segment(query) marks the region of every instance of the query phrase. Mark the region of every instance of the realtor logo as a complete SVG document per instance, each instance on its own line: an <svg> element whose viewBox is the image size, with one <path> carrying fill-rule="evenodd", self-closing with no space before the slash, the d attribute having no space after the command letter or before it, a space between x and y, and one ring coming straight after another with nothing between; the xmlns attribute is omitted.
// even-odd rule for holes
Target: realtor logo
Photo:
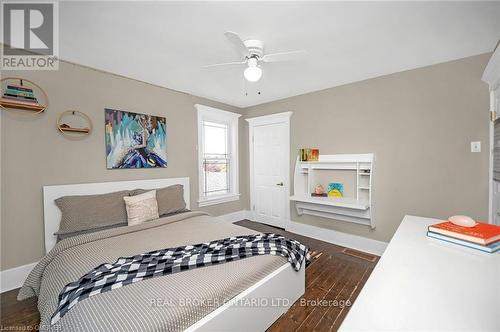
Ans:
<svg viewBox="0 0 500 332"><path fill-rule="evenodd" d="M2 1L1 9L2 25L2 35L3 39L1 57L1 70L54 70L58 69L58 5L56 1L40 1L34 2Z"/></svg>

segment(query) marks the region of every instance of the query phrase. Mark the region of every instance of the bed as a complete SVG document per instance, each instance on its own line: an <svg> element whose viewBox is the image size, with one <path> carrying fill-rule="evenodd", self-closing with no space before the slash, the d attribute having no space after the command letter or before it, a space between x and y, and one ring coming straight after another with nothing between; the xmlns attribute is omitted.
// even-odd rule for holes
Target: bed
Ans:
<svg viewBox="0 0 500 332"><path fill-rule="evenodd" d="M142 331L232 331L237 330L264 331L304 293L305 281L305 266L296 272L284 258L270 255L253 257L217 265L210 266L145 280L92 297L80 302L55 325L50 326L50 317L57 306L59 292L68 283L77 279L99 264L113 261L122 256L133 255L156 249L186 245L240 235L257 233L239 226L222 222L202 212L187 212L158 219L144 224L110 229L94 233L81 235L57 243L53 234L58 228L61 213L53 201L61 196L96 194L136 188L152 189L177 184L184 186L184 198L188 209L190 204L189 177L163 179L51 186L44 187L44 211L46 255L32 272L21 290L20 295L38 295L38 307L41 316L40 329L107 331L111 330Z"/></svg>

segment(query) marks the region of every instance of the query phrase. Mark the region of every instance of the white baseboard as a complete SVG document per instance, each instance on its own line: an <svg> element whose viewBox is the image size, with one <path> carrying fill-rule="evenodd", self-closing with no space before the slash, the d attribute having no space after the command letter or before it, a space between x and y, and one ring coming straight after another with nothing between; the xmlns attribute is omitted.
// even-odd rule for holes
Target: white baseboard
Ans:
<svg viewBox="0 0 500 332"><path fill-rule="evenodd" d="M21 287L28 275L38 262L36 262L29 264L25 265L2 271L0 271L0 293L2 293L14 289Z"/></svg>
<svg viewBox="0 0 500 332"><path fill-rule="evenodd" d="M355 235L301 223L289 221L286 226L286 231L309 237L330 243L354 249L381 256L387 247L388 243ZM247 219L252 220L252 213L248 209L243 211L239 211L240 216L237 220Z"/></svg>
<svg viewBox="0 0 500 332"><path fill-rule="evenodd" d="M388 243L355 235L310 225L291 221L287 225L286 230L290 232L313 238L323 241L342 246L377 255L381 256L388 244Z"/></svg>
<svg viewBox="0 0 500 332"><path fill-rule="evenodd" d="M218 216L214 217L216 219L221 222L228 223L233 223L244 219L248 219L249 213L249 211L245 210L241 210L235 212Z"/></svg>

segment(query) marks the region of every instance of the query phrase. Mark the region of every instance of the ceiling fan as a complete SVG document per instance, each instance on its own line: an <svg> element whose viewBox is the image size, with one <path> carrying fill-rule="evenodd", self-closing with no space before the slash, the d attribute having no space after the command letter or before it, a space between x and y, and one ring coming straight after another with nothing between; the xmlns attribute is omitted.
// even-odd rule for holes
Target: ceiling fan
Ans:
<svg viewBox="0 0 500 332"><path fill-rule="evenodd" d="M247 64L247 67L244 71L244 76L247 81L252 82L258 81L262 76L261 64L264 63L288 61L299 60L307 53L303 50L266 54L263 53L264 43L261 41L252 39L243 41L237 33L229 31L223 33L233 46L244 58L244 60L237 62L233 62L214 64L205 66L202 68L208 68L222 66Z"/></svg>

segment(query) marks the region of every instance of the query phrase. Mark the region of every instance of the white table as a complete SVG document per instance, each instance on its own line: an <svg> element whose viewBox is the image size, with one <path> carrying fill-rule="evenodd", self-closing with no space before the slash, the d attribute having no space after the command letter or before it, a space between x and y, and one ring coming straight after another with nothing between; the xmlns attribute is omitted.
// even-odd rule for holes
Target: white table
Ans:
<svg viewBox="0 0 500 332"><path fill-rule="evenodd" d="M340 331L500 331L500 252L489 254L427 237L426 232L428 225L436 223L441 220L406 215L400 226L341 326Z"/></svg>

